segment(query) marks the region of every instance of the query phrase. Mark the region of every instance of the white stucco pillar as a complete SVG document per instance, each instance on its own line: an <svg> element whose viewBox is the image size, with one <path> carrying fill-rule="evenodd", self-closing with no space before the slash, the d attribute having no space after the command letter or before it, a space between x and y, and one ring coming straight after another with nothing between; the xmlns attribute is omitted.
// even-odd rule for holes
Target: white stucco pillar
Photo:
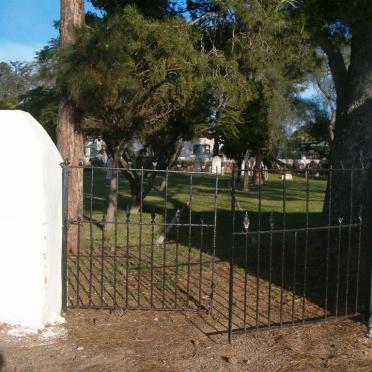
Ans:
<svg viewBox="0 0 372 372"><path fill-rule="evenodd" d="M47 324L61 321L61 289L62 195L62 174L60 165L62 159L55 145L40 124L28 113L21 111L5 111L0 111L0 131L1 135L0 154L1 177L0 182L0 323L5 323L40 329Z"/></svg>

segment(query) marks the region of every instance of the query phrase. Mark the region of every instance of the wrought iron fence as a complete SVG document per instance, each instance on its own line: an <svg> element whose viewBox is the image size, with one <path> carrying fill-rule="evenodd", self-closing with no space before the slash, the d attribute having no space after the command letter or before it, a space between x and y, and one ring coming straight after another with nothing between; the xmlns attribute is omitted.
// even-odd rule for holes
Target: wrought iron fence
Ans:
<svg viewBox="0 0 372 372"><path fill-rule="evenodd" d="M254 331L291 326L341 317L351 317L359 314L362 246L363 216L362 206L354 203L354 187L356 180L355 175L366 177L366 169L331 169L295 171L295 177L303 180L300 189L304 207L303 211L296 213L288 213L288 206L291 202L287 189L290 182L287 175L293 172L285 170L270 171L270 175L281 174L281 195L275 200L261 183L264 176L263 170L248 169L250 176L257 172L259 181L256 187L257 205L255 209L247 209L241 208L236 187L237 174L233 172L232 183L232 223L233 229L230 259L228 326L229 341L234 335ZM348 193L348 202L344 205L342 214L336 216L333 210L338 200L331 195L336 173L350 179L349 188L342 193ZM321 178L328 181L323 213L313 214L310 208L312 200L312 183ZM269 212L274 203L281 204L281 212ZM335 212L341 212L338 204Z"/></svg>
<svg viewBox="0 0 372 372"><path fill-rule="evenodd" d="M356 202L355 193L359 192L358 179L366 176L366 169L306 169L301 171L246 169L250 182L248 191L237 178L245 176L235 170L229 175L150 169L130 169L70 166L66 162L63 166L64 198L63 271L63 304L69 308L193 311L209 312L216 321L223 326L208 334L227 333L231 342L233 335L254 331L292 326L335 318L355 316L361 310L361 291L370 260L363 245L364 227L362 206ZM84 184L84 195L76 210L69 210L69 178L75 172L82 172ZM345 185L341 195L334 192L335 185L342 179Z"/></svg>
<svg viewBox="0 0 372 372"><path fill-rule="evenodd" d="M181 172L168 170L144 169L129 169L71 166L64 164L65 203L64 280L68 283L64 292L64 302L68 308L84 308L149 310L208 311L213 307L213 299L218 193L218 176L200 172ZM75 211L68 211L68 180L73 172L84 172L84 197L81 206ZM109 220L106 206L110 201L110 182L104 182L108 171L116 177L114 188L115 195L114 212ZM152 183L156 176L164 181L164 190L144 198L144 191L150 178ZM126 177L129 172L138 178L138 206L133 205L133 190ZM172 190L172 178L182 183L184 200L175 200L174 195L177 191L178 183ZM201 194L195 195L194 186L207 178L209 187ZM209 208L200 208L200 200L198 210L194 210L195 199L203 198Z"/></svg>

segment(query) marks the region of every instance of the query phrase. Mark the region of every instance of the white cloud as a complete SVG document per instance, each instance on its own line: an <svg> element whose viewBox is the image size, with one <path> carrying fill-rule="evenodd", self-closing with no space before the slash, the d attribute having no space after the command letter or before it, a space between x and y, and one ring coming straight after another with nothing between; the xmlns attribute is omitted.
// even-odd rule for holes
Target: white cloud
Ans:
<svg viewBox="0 0 372 372"><path fill-rule="evenodd" d="M32 61L35 56L35 52L42 48L42 44L38 44L32 45L15 42L10 41L0 40L0 61L7 62L11 60L14 61L18 60L19 61Z"/></svg>

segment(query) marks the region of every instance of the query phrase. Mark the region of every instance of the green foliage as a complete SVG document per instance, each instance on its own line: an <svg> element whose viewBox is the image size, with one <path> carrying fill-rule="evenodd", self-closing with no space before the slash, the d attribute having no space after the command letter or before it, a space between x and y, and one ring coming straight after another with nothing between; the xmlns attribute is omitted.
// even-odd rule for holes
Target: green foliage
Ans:
<svg viewBox="0 0 372 372"><path fill-rule="evenodd" d="M32 89L25 94L21 96L21 101L17 108L28 112L42 124L44 128L47 132L54 142L56 142L56 131L58 111L58 104L59 98L57 94L54 89L49 89L39 86L39 87Z"/></svg>
<svg viewBox="0 0 372 372"><path fill-rule="evenodd" d="M327 36L340 43L347 43L351 40L352 30L357 30L365 24L365 21L372 17L372 2L368 0L351 0L347 1L341 0L303 0L296 2L296 7L291 9L291 12L300 16L313 36L319 37L326 30Z"/></svg>
<svg viewBox="0 0 372 372"><path fill-rule="evenodd" d="M126 7L123 12L102 20L93 27L86 27L79 32L73 46L61 53L59 81L65 84L60 89L67 89L69 95L87 114L99 120L102 124L102 131L105 137L115 142L123 140L127 142L137 137L153 155L153 160L160 161L167 147L173 147L177 139L191 139L197 128L210 116L209 97L224 94L228 87L240 85L238 77L237 66L233 61L226 61L223 55L207 55L204 51L196 49L195 45L200 39L200 35L180 19L153 20L145 19L134 7ZM240 94L234 96L229 94L225 107L235 105L237 100L247 90L243 85Z"/></svg>
<svg viewBox="0 0 372 372"><path fill-rule="evenodd" d="M136 6L143 16L151 18L163 18L165 15L168 3L168 0L91 0L92 5L104 11L109 15L114 15L118 13L124 9L128 5L132 5Z"/></svg>
<svg viewBox="0 0 372 372"><path fill-rule="evenodd" d="M291 99L301 88L300 84L305 80L309 72L315 70L320 60L306 42L308 36L301 27L301 22L288 22L288 15L286 11L286 1L202 0L189 0L188 5L195 25L206 32L205 45L210 51L220 51L227 59L238 63L240 75L250 90L249 100L239 100L238 105L232 110L228 110L229 116L221 109L217 112L212 128L212 135L224 143L224 152L236 159L242 158L248 148L267 157L275 156L284 131L284 124L293 116ZM228 90L233 96L241 89L238 85ZM221 100L217 96L215 101Z"/></svg>
<svg viewBox="0 0 372 372"><path fill-rule="evenodd" d="M14 102L17 102L20 95L24 93L33 86L35 82L34 75L35 65L31 63L15 61L12 61L8 63L4 62L0 62L0 100L3 102L8 102L9 105L12 106Z"/></svg>

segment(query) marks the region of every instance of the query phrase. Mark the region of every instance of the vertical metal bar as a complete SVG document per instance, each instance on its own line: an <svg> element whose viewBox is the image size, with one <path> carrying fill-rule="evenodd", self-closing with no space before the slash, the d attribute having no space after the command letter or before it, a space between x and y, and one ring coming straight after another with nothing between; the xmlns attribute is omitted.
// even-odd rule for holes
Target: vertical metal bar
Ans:
<svg viewBox="0 0 372 372"><path fill-rule="evenodd" d="M81 302L80 297L80 263L81 245L81 241L80 243L81 237L81 218L82 217L78 216L77 221L77 244L76 265L76 277L77 281L76 288L76 306L80 307L79 306L79 302Z"/></svg>
<svg viewBox="0 0 372 372"><path fill-rule="evenodd" d="M218 192L219 176L216 168L215 188L214 205L214 220L213 237L213 241L212 262L212 271L211 276L212 274L211 285L211 291L210 296L209 311L211 312L213 308L214 295L215 283L215 266L216 248L217 226L217 212L218 204L217 206L218 198Z"/></svg>
<svg viewBox="0 0 372 372"><path fill-rule="evenodd" d="M163 254L163 271L162 292L162 304L164 309L165 307L165 300L166 280L166 273L167 251L167 245L166 241L167 239L166 235L167 227L167 215L168 193L168 181L169 175L168 168L166 169L165 188L165 195L164 216L164 233Z"/></svg>
<svg viewBox="0 0 372 372"><path fill-rule="evenodd" d="M351 245L352 230L353 216L353 171L354 173L353 167L350 172L350 207L349 218L348 239L347 257L346 268L346 278L345 299L345 315L349 314L348 313L348 306L349 292L350 270Z"/></svg>
<svg viewBox="0 0 372 372"><path fill-rule="evenodd" d="M151 259L150 257L151 262L150 267L151 265L150 282L150 301L151 307L154 307L153 299L154 285L154 271L153 273L154 267L154 237L155 217L155 211L153 211L151 217Z"/></svg>
<svg viewBox="0 0 372 372"><path fill-rule="evenodd" d="M366 206L367 210L365 212L366 217L365 238L365 254L363 258L364 264L363 277L361 278L363 282L362 290L363 290L361 299L363 300L362 308L365 312L369 314L367 335L372 339L372 252L371 248L372 244L372 167L370 166L368 170L367 177L367 199ZM361 168L364 170L363 163Z"/></svg>
<svg viewBox="0 0 372 372"><path fill-rule="evenodd" d="M228 341L231 345L232 339L232 331L233 309L233 293L234 285L233 280L234 282L234 256L235 234L235 218L236 194L235 196L236 191L235 168L234 164L232 171L231 203L232 221L232 238L230 250L230 257L229 280L229 293L228 316Z"/></svg>
<svg viewBox="0 0 372 372"><path fill-rule="evenodd" d="M268 304L268 327L270 330L271 326L271 307L272 287L272 259L273 239L273 232L274 226L273 213L271 213L270 218L270 235L269 256L269 283Z"/></svg>
<svg viewBox="0 0 372 372"><path fill-rule="evenodd" d="M244 256L244 306L244 311L243 318L244 326L244 330L246 333L247 317L247 312L248 284L248 251L247 253L248 247L248 231L246 230L245 238L245 242L244 251L245 249Z"/></svg>
<svg viewBox="0 0 372 372"><path fill-rule="evenodd" d="M140 188L140 208L139 229L139 246L138 263L137 294L137 304L139 308L141 305L141 284L142 256L142 235L143 213L143 188L144 176L144 172L143 165L141 169Z"/></svg>
<svg viewBox="0 0 372 372"><path fill-rule="evenodd" d="M129 207L127 207L126 212L126 282L125 301L125 305L127 309L129 306L129 281L130 261L129 241L130 223L130 211Z"/></svg>
<svg viewBox="0 0 372 372"><path fill-rule="evenodd" d="M63 188L62 199L63 217L62 226L62 241L61 264L62 292L62 310L65 314L67 312L68 286L67 278L68 274L68 242L69 220L68 216L69 212L68 208L69 192L69 181L70 169L69 164L66 160L65 162L61 164L62 168L62 184Z"/></svg>
<svg viewBox="0 0 372 372"><path fill-rule="evenodd" d="M190 175L189 198L189 219L188 240L188 249L187 280L187 305L185 306L189 307L190 303L190 281L191 271L190 267L191 263L191 249L192 221L192 203L193 199L192 195L193 189L193 177L191 173Z"/></svg>
<svg viewBox="0 0 372 372"><path fill-rule="evenodd" d="M105 216L103 216L102 223L102 227L101 246L101 263L100 282L100 302L102 308L104 304L103 296L104 288L104 270L105 250L105 236L106 220Z"/></svg>
<svg viewBox="0 0 372 372"><path fill-rule="evenodd" d="M294 255L293 260L294 258L293 267L293 274L292 293L292 326L296 325L295 324L295 306L296 286L296 272L297 252L297 232L295 232L294 235Z"/></svg>
<svg viewBox="0 0 372 372"><path fill-rule="evenodd" d="M116 179L116 200L114 220L114 250L113 271L113 285L114 295L113 293L114 306L117 306L117 257L118 235L118 220L117 222L118 215L118 211L119 189L119 173L117 169L111 169L112 172L114 172Z"/></svg>
<svg viewBox="0 0 372 372"><path fill-rule="evenodd" d="M198 306L200 310L202 307L202 292L203 272L203 243L204 235L203 237L204 231L204 226L203 219L201 219L201 228L200 245L199 264L199 285L198 294L199 292L198 301Z"/></svg>
<svg viewBox="0 0 372 372"><path fill-rule="evenodd" d="M94 173L94 167L91 167L90 198L89 220L89 235L90 243L89 264L89 287L88 292L89 302L89 306L92 306L93 302L92 297L93 275L93 255L94 251L93 234L93 195Z"/></svg>
<svg viewBox="0 0 372 372"><path fill-rule="evenodd" d="M329 262L331 233L332 215L331 217L332 203L332 197L333 175L333 168L331 165L329 170L328 187L329 192L328 199L328 222L327 239L326 258L326 262L325 285L325 299L324 314L324 318L327 319L328 315L328 299L329 277Z"/></svg>
<svg viewBox="0 0 372 372"><path fill-rule="evenodd" d="M256 330L260 329L259 328L259 314L260 306L259 308L260 294L260 265L261 243L261 217L262 201L261 178L262 174L261 165L259 167L259 190L258 188L259 193L258 198L259 196L258 215L258 222L257 245L257 264L256 287Z"/></svg>
<svg viewBox="0 0 372 372"><path fill-rule="evenodd" d="M361 251L362 233L363 223L362 210L362 206L360 209L359 221L358 234L358 242L357 261L356 280L355 301L355 311L353 312L357 313L359 309L358 308L359 294L359 290L360 270L360 261Z"/></svg>
<svg viewBox="0 0 372 372"><path fill-rule="evenodd" d="M176 213L176 243L175 262L175 287L174 300L175 308L177 308L178 302L178 284L179 264L179 260L178 262L179 256L179 234L180 214L180 210L178 209Z"/></svg>
<svg viewBox="0 0 372 372"><path fill-rule="evenodd" d="M343 219L339 218L338 238L337 260L337 267L336 286L336 290L335 309L335 315L337 318L338 314L339 300L340 278L340 271L341 251L342 229L342 225Z"/></svg>
<svg viewBox="0 0 372 372"><path fill-rule="evenodd" d="M310 170L306 169L306 222L305 241L304 264L304 269L303 288L302 311L302 323L305 323L306 301L307 289L307 267L308 257L309 235L309 204L310 184L310 180L309 171Z"/></svg>
<svg viewBox="0 0 372 372"><path fill-rule="evenodd" d="M371 248L372 244L372 167L369 167L367 177L367 199L366 222L366 254L365 258L366 262L363 278L364 285L363 286L363 304L365 309L370 315L368 323L368 327L369 331L368 335L372 338L372 252Z"/></svg>
<svg viewBox="0 0 372 372"><path fill-rule="evenodd" d="M282 221L283 229L282 238L281 271L281 278L280 301L280 326L284 325L283 324L283 310L284 288L284 281L285 259L285 255L286 235L285 231L286 227L286 173L287 175L286 170L283 171L282 194L282 207L283 223Z"/></svg>

